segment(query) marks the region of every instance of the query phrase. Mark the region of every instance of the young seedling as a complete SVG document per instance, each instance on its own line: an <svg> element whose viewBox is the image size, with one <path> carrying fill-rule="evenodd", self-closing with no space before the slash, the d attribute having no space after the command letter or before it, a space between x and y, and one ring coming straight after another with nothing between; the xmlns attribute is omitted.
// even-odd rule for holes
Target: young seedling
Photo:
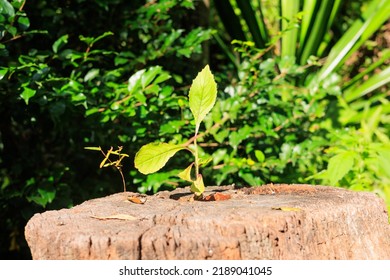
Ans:
<svg viewBox="0 0 390 280"><path fill-rule="evenodd" d="M85 147L85 149L99 151L103 154L104 158L100 164L100 168L112 166L116 168L120 174L121 175L124 191L125 193L126 191L126 184L124 176L122 170L122 165L121 161L126 157L129 157L129 155L122 153L121 152L123 148L122 146L119 146L117 150L113 150L113 146L105 153L101 147ZM119 156L117 160L113 161L110 159L110 155L114 155Z"/></svg>
<svg viewBox="0 0 390 280"><path fill-rule="evenodd" d="M184 170L178 174L180 178L191 183L191 192L193 192L196 198L201 198L205 189L202 176L199 170L200 166L205 164L209 161L199 158L198 145L197 141L200 124L213 107L216 101L217 89L217 85L208 65L206 65L203 70L199 73L193 81L189 93L189 106L194 118L195 124L195 131L193 139L193 148L188 147L191 143L182 144L160 143L150 143L142 147L137 153L135 157L135 166L141 173L146 174L154 173L163 168L169 159L181 150L189 150L194 156L194 161ZM193 179L192 172L192 168L195 167L195 174Z"/></svg>

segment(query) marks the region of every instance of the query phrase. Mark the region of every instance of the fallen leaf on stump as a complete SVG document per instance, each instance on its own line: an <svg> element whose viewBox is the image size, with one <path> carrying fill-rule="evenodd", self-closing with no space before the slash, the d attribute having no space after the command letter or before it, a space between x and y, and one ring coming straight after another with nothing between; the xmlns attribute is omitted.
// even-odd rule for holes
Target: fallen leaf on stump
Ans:
<svg viewBox="0 0 390 280"><path fill-rule="evenodd" d="M127 199L131 202L138 204L144 204L146 202L147 198L148 197L136 196L129 196Z"/></svg>
<svg viewBox="0 0 390 280"><path fill-rule="evenodd" d="M219 192L212 194L208 195L203 198L204 201L220 201L227 200L231 198L231 195L229 194L225 194Z"/></svg>
<svg viewBox="0 0 390 280"><path fill-rule="evenodd" d="M137 220L139 219L135 217L130 215L124 214L114 214L116 215L104 216L90 216L93 218L101 220L117 219L122 220Z"/></svg>

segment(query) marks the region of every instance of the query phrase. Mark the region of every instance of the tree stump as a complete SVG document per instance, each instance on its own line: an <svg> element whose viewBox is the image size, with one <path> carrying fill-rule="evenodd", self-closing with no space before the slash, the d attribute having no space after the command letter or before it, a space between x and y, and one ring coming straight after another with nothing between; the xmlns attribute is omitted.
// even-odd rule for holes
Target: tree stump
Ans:
<svg viewBox="0 0 390 280"><path fill-rule="evenodd" d="M355 192L333 187L302 185L275 185L271 184L259 187L237 189L232 186L206 188L209 201L194 201L188 188L181 188L171 192L165 191L149 196L144 196L134 193L119 193L101 198L90 200L72 208L46 212L34 215L25 227L25 235L34 259L175 259L189 260L222 259L270 259L274 260L297 259L390 259L390 227L384 202L373 193Z"/></svg>

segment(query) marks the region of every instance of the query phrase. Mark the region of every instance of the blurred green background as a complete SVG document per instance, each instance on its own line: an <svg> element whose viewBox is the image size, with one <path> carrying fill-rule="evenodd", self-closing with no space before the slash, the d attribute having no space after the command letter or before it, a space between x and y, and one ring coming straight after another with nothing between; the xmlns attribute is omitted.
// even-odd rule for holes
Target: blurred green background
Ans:
<svg viewBox="0 0 390 280"><path fill-rule="evenodd" d="M213 159L202 171L206 185L258 186L267 183L303 183L332 185L359 191L373 191L383 198L390 208L389 82L390 78L390 0L319 1L299 0L268 1L264 0L182 0L140 1L107 0L89 1L0 0L0 228L0 259L31 259L24 236L24 227L33 214L48 210L70 207L89 199L122 191L122 179L114 168L98 168L103 156L98 152L84 150L85 146L100 146L105 150L121 146L129 156L122 161L127 190L150 194L187 185L175 175L190 162L190 154L172 158L162 171L145 177L134 169L134 155L142 145L155 141L183 143L193 136L193 124L187 98L189 86L198 71L209 64L218 84L217 103L202 125L201 155Z"/></svg>

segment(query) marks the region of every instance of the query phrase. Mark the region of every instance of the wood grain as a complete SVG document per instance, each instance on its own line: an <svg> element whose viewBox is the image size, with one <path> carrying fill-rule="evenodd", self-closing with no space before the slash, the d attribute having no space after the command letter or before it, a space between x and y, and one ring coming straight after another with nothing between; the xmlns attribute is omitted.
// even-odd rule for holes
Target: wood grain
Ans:
<svg viewBox="0 0 390 280"><path fill-rule="evenodd" d="M219 201L193 201L187 187L170 192L165 191L148 197L144 204L131 203L127 198L138 194L126 192L88 201L72 208L46 212L34 215L25 227L25 234L34 259L223 259L273 259L278 260L299 259L390 259L390 228L384 202L372 193L354 192L343 189L320 186L302 185L267 185L262 187L237 189L231 186L207 188L206 195L218 192L231 195L230 199ZM116 215L126 215L135 219L96 219L92 217L108 217ZM294 211L286 211L282 209L294 209Z"/></svg>

